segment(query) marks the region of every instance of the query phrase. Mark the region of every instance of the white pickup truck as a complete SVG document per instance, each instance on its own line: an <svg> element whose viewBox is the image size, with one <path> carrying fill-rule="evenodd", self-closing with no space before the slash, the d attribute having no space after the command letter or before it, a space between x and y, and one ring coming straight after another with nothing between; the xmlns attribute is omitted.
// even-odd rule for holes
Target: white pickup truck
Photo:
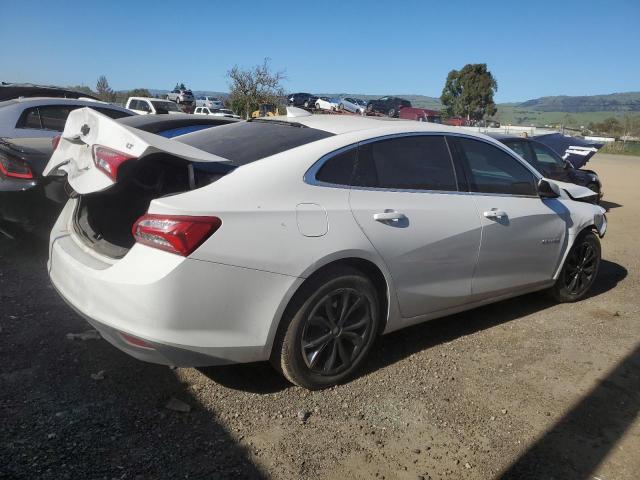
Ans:
<svg viewBox="0 0 640 480"><path fill-rule="evenodd" d="M162 99L145 97L129 97L126 104L126 108L139 114L168 114L183 113L183 111L179 108L177 104L171 101Z"/></svg>

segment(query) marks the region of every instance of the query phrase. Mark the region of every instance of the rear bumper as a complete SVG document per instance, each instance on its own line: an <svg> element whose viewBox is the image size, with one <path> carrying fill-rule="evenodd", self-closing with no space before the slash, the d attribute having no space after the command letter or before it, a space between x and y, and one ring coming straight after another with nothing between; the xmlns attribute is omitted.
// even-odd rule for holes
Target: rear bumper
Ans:
<svg viewBox="0 0 640 480"><path fill-rule="evenodd" d="M185 258L141 245L135 245L124 258L116 262L99 257L80 242L66 226L75 203L71 201L65 208L52 233L50 245L49 272L52 283L62 297L112 344L129 355L144 361L179 366L200 366L261 361L269 358L275 323L280 318L283 300L291 289L303 280L293 277L216 263ZM143 340L151 349L135 345L125 339L127 335Z"/></svg>

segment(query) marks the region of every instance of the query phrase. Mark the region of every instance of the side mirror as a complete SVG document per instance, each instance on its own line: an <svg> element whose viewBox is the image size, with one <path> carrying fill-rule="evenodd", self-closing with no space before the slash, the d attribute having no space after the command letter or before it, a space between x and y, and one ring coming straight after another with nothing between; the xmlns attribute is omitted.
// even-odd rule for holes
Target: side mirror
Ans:
<svg viewBox="0 0 640 480"><path fill-rule="evenodd" d="M558 198L560 195L557 190L557 185L553 184L547 180L542 177L538 182L538 193L541 198Z"/></svg>

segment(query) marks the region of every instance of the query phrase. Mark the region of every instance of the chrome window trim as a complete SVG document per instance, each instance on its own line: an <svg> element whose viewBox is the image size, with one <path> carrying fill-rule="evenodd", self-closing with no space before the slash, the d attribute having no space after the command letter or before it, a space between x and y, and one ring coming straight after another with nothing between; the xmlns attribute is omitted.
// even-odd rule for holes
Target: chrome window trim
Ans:
<svg viewBox="0 0 640 480"><path fill-rule="evenodd" d="M316 186L352 190L402 192L408 193L455 194L482 196L491 196L533 198L540 199L540 195L522 195L502 193L491 193L467 191L408 189L377 187L365 187L330 183L317 180L316 175L325 163L330 159L353 148L383 140L414 136L445 136L445 142L447 136L461 137L486 143L503 151L527 169L533 176L536 184L543 176L530 165L516 155L505 145L495 140L490 140L461 132L443 132L431 131L429 132L404 132L374 137L341 147L320 157L303 175L303 182L312 186ZM455 179L459 187L455 165L452 164ZM450 153L450 157L453 163L453 155L447 142L447 148Z"/></svg>

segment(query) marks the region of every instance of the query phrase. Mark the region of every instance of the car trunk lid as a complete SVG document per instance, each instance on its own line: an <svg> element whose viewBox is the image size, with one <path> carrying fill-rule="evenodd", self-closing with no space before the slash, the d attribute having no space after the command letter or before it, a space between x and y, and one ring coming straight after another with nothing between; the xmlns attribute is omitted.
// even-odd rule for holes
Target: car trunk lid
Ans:
<svg viewBox="0 0 640 480"><path fill-rule="evenodd" d="M118 177L108 175L103 168L99 168L100 159L96 157L96 151L101 152L100 148L121 154L120 162L138 161L153 154L163 154L190 162L205 162L228 163L226 159L185 144L121 124L94 110L87 108L81 108L70 113L59 143L43 172L44 175L50 175L60 171L66 172L68 182L75 191L81 195L102 191L110 188L117 183Z"/></svg>

